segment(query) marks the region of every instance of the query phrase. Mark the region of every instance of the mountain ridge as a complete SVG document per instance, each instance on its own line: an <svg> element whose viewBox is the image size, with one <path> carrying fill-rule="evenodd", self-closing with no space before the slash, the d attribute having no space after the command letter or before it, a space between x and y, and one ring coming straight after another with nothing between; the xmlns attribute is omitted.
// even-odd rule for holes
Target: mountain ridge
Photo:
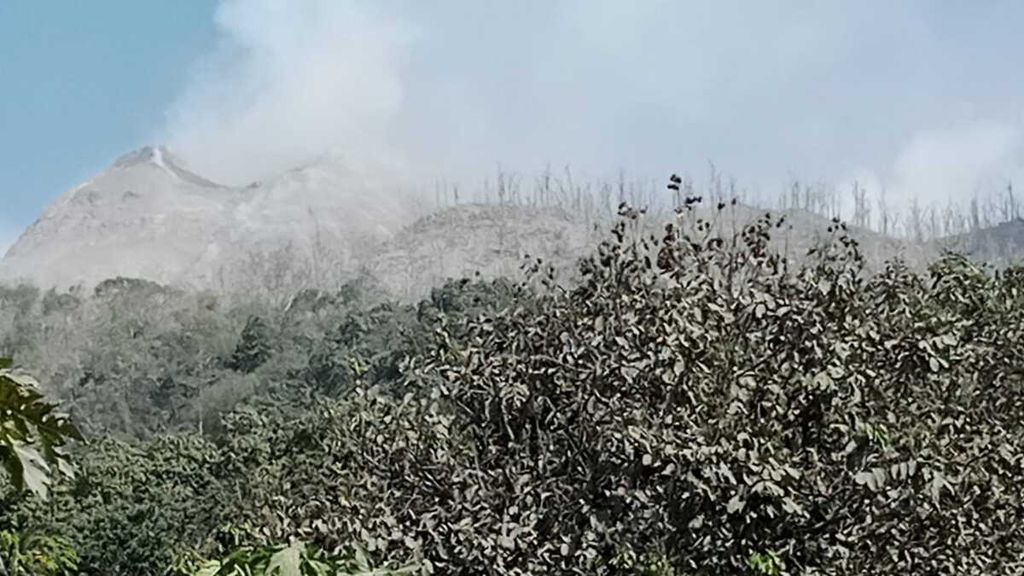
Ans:
<svg viewBox="0 0 1024 576"><path fill-rule="evenodd" d="M191 171L166 146L145 146L118 157L109 167L61 195L24 231L0 262L0 281L28 281L43 287L91 286L113 277L135 277L169 285L228 291L278 291L309 287L326 288L359 276L369 276L395 296L417 298L449 277L516 275L526 255L539 256L570 272L577 260L591 249L608 219L555 206L533 206L528 203L460 204L430 211L398 178L360 172L330 153L268 179L239 187L219 184ZM851 228L870 266L878 266L895 255L920 266L950 247L960 247L982 260L1002 265L1019 261L1024 252L1024 222L1013 222L965 235L920 244L889 237L864 229ZM779 235L779 247L791 255L802 254L824 238L829 219L803 210L782 211L788 222ZM717 210L707 205L696 210L726 233L761 217L766 211L741 204Z"/></svg>

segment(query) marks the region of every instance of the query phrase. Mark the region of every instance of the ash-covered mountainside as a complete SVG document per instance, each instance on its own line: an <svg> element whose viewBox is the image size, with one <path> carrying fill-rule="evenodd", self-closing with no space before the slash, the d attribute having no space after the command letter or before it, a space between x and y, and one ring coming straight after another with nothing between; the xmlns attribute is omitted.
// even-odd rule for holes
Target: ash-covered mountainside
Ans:
<svg viewBox="0 0 1024 576"><path fill-rule="evenodd" d="M240 288L258 276L272 282L325 282L333 267L353 268L362 251L393 235L411 216L390 185L355 174L335 158L327 158L269 180L242 187L221 186L189 171L163 147L146 147L119 158L108 169L60 196L22 235L4 257L2 275L8 280L23 279L45 286L90 285L116 276L139 277L163 283L220 289Z"/></svg>
<svg viewBox="0 0 1024 576"><path fill-rule="evenodd" d="M416 299L451 277L517 276L526 256L540 258L568 275L608 229L613 210L578 211L562 206L533 206L528 203L464 204L433 210L403 182L353 170L333 155L267 180L240 187L220 185L188 170L164 147L146 147L119 158L109 168L58 198L22 235L0 263L0 281L28 281L42 287L92 286L108 278L134 277L171 285L223 291L278 293L308 287L329 289L356 276L367 276L395 296ZM1024 223L1016 221L939 241L917 243L891 238L867 230L851 228L849 233L858 240L870 268L898 256L918 268L949 248L964 250L978 260L1001 265L1018 262L1024 251ZM826 238L830 220L804 210L788 210L773 240L777 248L795 259ZM766 213L742 204L697 207L689 217L708 220L712 233L728 236ZM659 234L664 221L677 217L667 213L645 218L645 232Z"/></svg>
<svg viewBox="0 0 1024 576"><path fill-rule="evenodd" d="M970 233L951 236L933 242L934 248L941 250L949 250L962 253L974 259L999 267L1010 265L1019 264L1024 260L1024 219L1015 218L991 227L979 229Z"/></svg>

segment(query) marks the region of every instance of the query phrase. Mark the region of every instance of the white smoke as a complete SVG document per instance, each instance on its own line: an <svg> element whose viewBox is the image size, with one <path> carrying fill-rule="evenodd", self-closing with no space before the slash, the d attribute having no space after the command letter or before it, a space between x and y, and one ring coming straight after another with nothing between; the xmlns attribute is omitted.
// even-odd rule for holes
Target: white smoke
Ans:
<svg viewBox="0 0 1024 576"><path fill-rule="evenodd" d="M915 200L923 205L938 206L957 203L962 209L971 197L985 199L1001 193L1010 182L1024 182L1024 131L1012 124L985 120L979 120L916 132L901 148L890 164L876 170L863 169L847 180L848 184L855 181L876 198L884 190L890 207L897 210L906 210Z"/></svg>
<svg viewBox="0 0 1024 576"><path fill-rule="evenodd" d="M475 180L501 166L524 174L567 164L599 178L620 171L655 179L680 170L701 179L710 160L743 185L768 192L783 189L791 177L844 185L846 174L901 201L962 198L1021 173L1021 131L1015 128L1021 94L1004 61L1018 33L994 7L972 12L919 3L754 3L732 0L711 3L691 1L527 0L512 2L382 0L221 0L215 19L221 38L169 113L166 135L171 145L200 173L233 184L264 178L333 150L356 166L395 164L390 170ZM985 41L966 46L944 38L982 28Z"/></svg>
<svg viewBox="0 0 1024 576"><path fill-rule="evenodd" d="M216 13L216 24L222 38L216 50L200 63L194 79L169 113L166 139L197 172L227 183L242 184L300 165L328 151L363 162L395 157L389 145L389 124L402 106L401 62L411 30L378 13L371 3L328 0L223 0Z"/></svg>
<svg viewBox="0 0 1024 576"><path fill-rule="evenodd" d="M1008 125L992 122L980 121L964 125L921 132L915 136L895 160L890 179L892 188L897 195L905 198L916 197L928 202L943 202L971 195L989 195L1015 180L1019 182L1024 174L1024 142L1021 131Z"/></svg>

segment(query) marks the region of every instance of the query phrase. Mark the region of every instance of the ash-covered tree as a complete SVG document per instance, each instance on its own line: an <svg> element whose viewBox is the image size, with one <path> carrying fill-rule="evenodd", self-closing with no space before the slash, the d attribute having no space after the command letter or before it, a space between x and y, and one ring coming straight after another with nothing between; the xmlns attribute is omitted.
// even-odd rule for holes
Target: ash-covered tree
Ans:
<svg viewBox="0 0 1024 576"><path fill-rule="evenodd" d="M964 574L1015 574L1024 550L1024 507L1015 486L1021 473L1024 413L1018 399L1024 387L1024 296L1019 269L993 273L950 254L921 276L895 262L876 276L865 271L858 247L838 222L829 227L833 237L803 264L791 263L770 248L769 235L783 223L768 216L728 236L684 210L663 235L647 237L631 209L593 256L582 262L579 285L557 286L455 326L438 326L436 346L416 359L402 398L356 390L324 415L293 426L277 441L293 450L291 466L274 481L269 463L245 491L286 519L267 527L280 538L299 525L327 548L361 538L393 561L418 554L438 572L512 574ZM301 478L305 503L285 503L295 478Z"/></svg>
<svg viewBox="0 0 1024 576"><path fill-rule="evenodd" d="M240 372L251 373L264 364L271 357L271 348L268 327L262 318L254 315L249 317L241 334L240 339L233 353L229 363L231 368Z"/></svg>

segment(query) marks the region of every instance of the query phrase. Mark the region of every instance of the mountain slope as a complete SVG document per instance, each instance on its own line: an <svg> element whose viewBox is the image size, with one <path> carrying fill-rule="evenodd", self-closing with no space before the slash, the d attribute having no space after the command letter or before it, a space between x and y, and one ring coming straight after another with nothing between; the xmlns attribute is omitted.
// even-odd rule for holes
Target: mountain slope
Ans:
<svg viewBox="0 0 1024 576"><path fill-rule="evenodd" d="M422 218L401 230L395 237L383 245L364 265L364 272L395 296L410 299L419 298L449 278L473 277L477 274L484 278L517 277L527 257L539 257L563 272L571 270L578 259L593 247L593 242L606 227L602 224L596 228L559 210L512 205L467 204L448 208Z"/></svg>
<svg viewBox="0 0 1024 576"><path fill-rule="evenodd" d="M1001 223L995 226L941 239L932 243L937 251L946 250L961 252L975 260L999 267L1024 263L1024 219L1018 218L1010 221Z"/></svg>
<svg viewBox="0 0 1024 576"><path fill-rule="evenodd" d="M58 198L9 250L4 260L6 276L28 278L44 286L94 282L116 275L135 276L167 281L198 268L223 239L220 224L233 200L234 191L208 181L183 169L163 149L147 147L119 158L110 168Z"/></svg>

